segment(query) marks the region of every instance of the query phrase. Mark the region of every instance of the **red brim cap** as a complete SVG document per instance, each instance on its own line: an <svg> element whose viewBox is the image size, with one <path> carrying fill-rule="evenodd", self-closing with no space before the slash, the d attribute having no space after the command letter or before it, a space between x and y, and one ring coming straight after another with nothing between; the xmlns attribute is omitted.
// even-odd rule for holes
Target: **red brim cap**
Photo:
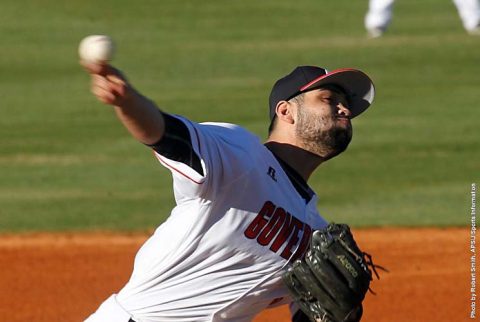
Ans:
<svg viewBox="0 0 480 322"><path fill-rule="evenodd" d="M300 88L300 92L306 92L323 86L332 84L341 87L345 92L349 101L349 110L350 108L352 118L357 116L366 110L372 103L374 98L375 92L374 84L368 76L360 70L346 68L344 69L340 69L334 70L311 81L307 84Z"/></svg>

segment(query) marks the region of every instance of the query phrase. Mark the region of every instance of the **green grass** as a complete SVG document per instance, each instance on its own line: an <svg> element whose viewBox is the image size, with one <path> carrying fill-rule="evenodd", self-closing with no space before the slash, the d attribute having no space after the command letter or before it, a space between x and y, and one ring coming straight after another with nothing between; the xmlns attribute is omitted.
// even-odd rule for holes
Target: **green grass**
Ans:
<svg viewBox="0 0 480 322"><path fill-rule="evenodd" d="M138 230L155 227L166 218L173 204L170 175L155 161L150 151L132 140L116 120L111 109L98 103L89 93L87 76L77 64L77 44L84 36L94 33L110 34L116 41L119 50L114 63L125 71L133 84L167 111L184 115L196 121L222 121L238 123L265 139L267 123L267 99L273 82L299 64L317 64L330 68L355 67L366 71L375 80L377 95L374 106L354 122L354 140L346 153L320 167L310 182L320 196L319 210L330 220L345 221L357 226L398 225L469 225L469 192L471 182L479 182L480 164L479 122L480 116L478 86L480 80L479 59L480 39L466 35L452 3L446 0L400 1L396 4L394 20L389 32L381 39L367 40L362 26L367 1L259 0L156 1L88 0L63 2L51 0L23 1L3 0L0 15L0 138L0 231L111 229Z"/></svg>

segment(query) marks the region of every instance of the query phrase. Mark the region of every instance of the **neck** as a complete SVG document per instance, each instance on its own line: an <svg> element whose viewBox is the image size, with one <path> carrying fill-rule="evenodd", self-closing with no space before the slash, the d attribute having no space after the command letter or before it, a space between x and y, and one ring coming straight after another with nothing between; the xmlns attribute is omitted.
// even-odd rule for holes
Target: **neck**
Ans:
<svg viewBox="0 0 480 322"><path fill-rule="evenodd" d="M301 148L297 146L286 143L282 143L268 140L265 144L275 155L281 159L297 172L306 182L311 175L319 165L325 161L323 158Z"/></svg>

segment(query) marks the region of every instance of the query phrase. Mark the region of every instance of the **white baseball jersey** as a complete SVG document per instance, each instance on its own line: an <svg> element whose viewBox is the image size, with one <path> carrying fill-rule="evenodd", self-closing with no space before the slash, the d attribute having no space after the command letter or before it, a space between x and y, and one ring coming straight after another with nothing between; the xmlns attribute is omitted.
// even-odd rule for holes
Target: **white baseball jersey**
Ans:
<svg viewBox="0 0 480 322"><path fill-rule="evenodd" d="M128 283L93 315L87 321L108 321L121 321L111 319L107 313L112 302L123 309L122 318L131 317L135 322L196 321L249 321L264 308L289 302L288 293L281 280L282 269L291 261L303 255L307 247L312 230L325 227L327 223L319 214L316 207L317 199L315 195L307 202L299 193L277 159L260 141L257 137L233 124L207 123L198 124L179 118L187 125L194 150L200 158L204 175L198 173L186 164L169 159L156 153L158 160L172 172L176 206L169 217L144 244L136 256L133 273Z"/></svg>

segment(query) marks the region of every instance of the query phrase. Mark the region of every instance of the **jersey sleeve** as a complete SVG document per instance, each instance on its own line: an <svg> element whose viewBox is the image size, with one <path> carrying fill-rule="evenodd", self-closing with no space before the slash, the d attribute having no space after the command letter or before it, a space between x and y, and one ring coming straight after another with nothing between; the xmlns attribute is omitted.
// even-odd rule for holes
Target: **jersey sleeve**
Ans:
<svg viewBox="0 0 480 322"><path fill-rule="evenodd" d="M196 123L179 116L172 116L184 124L188 130L192 151L200 159L197 167L182 160L177 160L167 153L153 149L159 162L171 171L174 182L174 191L177 202L182 198L205 197L216 195L218 191L227 185L232 184L251 170L253 162L251 157L252 149L258 142L258 138L236 125L221 123Z"/></svg>
<svg viewBox="0 0 480 322"><path fill-rule="evenodd" d="M165 132L162 138L157 142L148 146L164 158L180 162L188 166L198 173L202 175L204 174L200 159L198 155L194 150L189 130L185 124L179 119L171 115L161 112L159 112L163 115L165 124Z"/></svg>

